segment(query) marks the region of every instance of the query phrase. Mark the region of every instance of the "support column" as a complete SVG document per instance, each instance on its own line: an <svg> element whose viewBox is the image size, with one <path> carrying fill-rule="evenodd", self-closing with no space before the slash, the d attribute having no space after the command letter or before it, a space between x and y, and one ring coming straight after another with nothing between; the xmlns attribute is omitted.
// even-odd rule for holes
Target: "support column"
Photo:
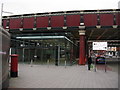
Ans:
<svg viewBox="0 0 120 90"><path fill-rule="evenodd" d="M25 50L24 45L25 47L25 41L23 41L23 45L22 54L22 59L23 63L24 61Z"/></svg>
<svg viewBox="0 0 120 90"><path fill-rule="evenodd" d="M60 43L58 46L58 67L60 63Z"/></svg>
<svg viewBox="0 0 120 90"><path fill-rule="evenodd" d="M86 47L85 44L85 30L80 30L79 33L80 37L79 48L79 64L81 65L85 65L85 61L86 57L85 48Z"/></svg>

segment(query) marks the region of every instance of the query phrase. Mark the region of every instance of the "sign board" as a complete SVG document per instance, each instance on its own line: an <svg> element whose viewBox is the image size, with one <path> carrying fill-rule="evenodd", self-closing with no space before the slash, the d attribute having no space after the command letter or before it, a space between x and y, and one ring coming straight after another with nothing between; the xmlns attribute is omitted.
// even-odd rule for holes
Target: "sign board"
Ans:
<svg viewBox="0 0 120 90"><path fill-rule="evenodd" d="M107 50L107 42L93 42L93 46L92 44L93 47L93 50Z"/></svg>

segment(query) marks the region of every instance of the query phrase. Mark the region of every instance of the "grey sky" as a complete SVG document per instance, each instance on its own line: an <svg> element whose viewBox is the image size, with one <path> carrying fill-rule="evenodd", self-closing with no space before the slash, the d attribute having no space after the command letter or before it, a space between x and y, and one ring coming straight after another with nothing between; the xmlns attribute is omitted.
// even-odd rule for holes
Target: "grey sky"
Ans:
<svg viewBox="0 0 120 90"><path fill-rule="evenodd" d="M36 13L48 12L61 11L79 10L87 10L102 9L118 9L118 3L120 0L1 0L0 3L4 3L4 11L13 12L15 14L21 14ZM2 15L11 15L9 14L5 14L5 13Z"/></svg>

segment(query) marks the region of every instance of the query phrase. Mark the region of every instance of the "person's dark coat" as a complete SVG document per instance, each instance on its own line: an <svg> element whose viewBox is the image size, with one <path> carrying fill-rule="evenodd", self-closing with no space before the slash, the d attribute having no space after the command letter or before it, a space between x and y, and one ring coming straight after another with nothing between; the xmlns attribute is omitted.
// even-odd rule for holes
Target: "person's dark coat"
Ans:
<svg viewBox="0 0 120 90"><path fill-rule="evenodd" d="M90 56L88 59L88 64L91 64L92 62L92 58Z"/></svg>
<svg viewBox="0 0 120 90"><path fill-rule="evenodd" d="M88 70L90 70L90 67L92 62L92 58L90 56L88 59Z"/></svg>

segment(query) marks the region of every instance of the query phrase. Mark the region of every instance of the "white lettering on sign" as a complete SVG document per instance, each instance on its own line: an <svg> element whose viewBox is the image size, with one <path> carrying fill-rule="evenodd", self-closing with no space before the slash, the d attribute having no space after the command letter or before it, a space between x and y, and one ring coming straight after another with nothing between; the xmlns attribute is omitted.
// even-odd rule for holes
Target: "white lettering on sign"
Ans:
<svg viewBox="0 0 120 90"><path fill-rule="evenodd" d="M107 50L107 42L93 42L93 50Z"/></svg>

